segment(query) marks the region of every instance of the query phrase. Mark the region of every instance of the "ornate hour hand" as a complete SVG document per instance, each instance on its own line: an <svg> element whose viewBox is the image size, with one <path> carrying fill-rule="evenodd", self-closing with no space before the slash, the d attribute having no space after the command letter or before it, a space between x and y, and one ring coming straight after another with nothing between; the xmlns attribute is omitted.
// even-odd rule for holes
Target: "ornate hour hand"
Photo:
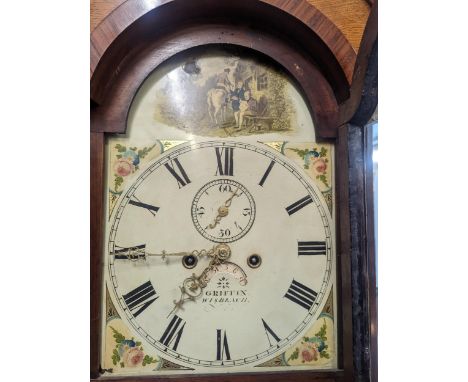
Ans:
<svg viewBox="0 0 468 382"><path fill-rule="evenodd" d="M173 300L174 307L167 317L174 313L179 309L182 309L183 304L187 301L193 301L202 294L203 290L208 285L209 279L208 274L217 266L225 262L231 256L231 251L228 245L224 244L219 244L214 247L214 254L208 266L203 270L199 276L195 274L184 280L179 288L181 292L180 300Z"/></svg>
<svg viewBox="0 0 468 382"><path fill-rule="evenodd" d="M236 188L236 189L229 198L225 201L223 205L218 208L218 213L213 223L209 224L205 229L209 229L208 228L212 229L216 227L219 223L223 217L227 216L229 212L229 208L231 205L234 196L239 196L237 193L239 189L240 188Z"/></svg>
<svg viewBox="0 0 468 382"><path fill-rule="evenodd" d="M204 256L213 258L215 255L215 247L208 250L204 249L200 250L194 250L190 252L177 252L169 253L164 250L160 253L150 253L145 251L145 245L140 245L133 247L116 249L113 253L115 259L130 260L135 262L140 261L146 261L148 257L161 257L164 261L168 257L173 257L194 256L200 258Z"/></svg>

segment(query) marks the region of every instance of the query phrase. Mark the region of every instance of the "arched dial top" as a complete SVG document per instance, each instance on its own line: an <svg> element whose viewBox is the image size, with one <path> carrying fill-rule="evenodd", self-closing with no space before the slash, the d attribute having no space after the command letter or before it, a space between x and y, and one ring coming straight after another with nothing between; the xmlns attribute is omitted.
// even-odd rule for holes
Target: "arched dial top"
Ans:
<svg viewBox="0 0 468 382"><path fill-rule="evenodd" d="M179 145L151 163L122 195L111 219L108 235L108 274L115 304L122 318L133 327L135 334L154 347L161 356L197 369L215 370L222 366L235 370L265 362L294 344L317 319L330 289L334 255L334 242L330 216L320 192L295 164L264 145L222 141L204 141ZM195 267L186 267L182 260L187 254L197 259Z"/></svg>

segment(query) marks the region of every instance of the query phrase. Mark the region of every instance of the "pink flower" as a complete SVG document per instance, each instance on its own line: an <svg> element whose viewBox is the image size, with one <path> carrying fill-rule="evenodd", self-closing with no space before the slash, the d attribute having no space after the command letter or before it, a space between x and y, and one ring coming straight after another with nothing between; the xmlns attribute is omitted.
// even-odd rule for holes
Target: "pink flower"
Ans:
<svg viewBox="0 0 468 382"><path fill-rule="evenodd" d="M133 165L129 159L127 158L122 158L117 161L114 166L114 170L116 175L121 176L126 176L130 174L133 170Z"/></svg>
<svg viewBox="0 0 468 382"><path fill-rule="evenodd" d="M135 367L139 365L142 361L144 357L144 353L137 347L133 347L126 350L123 355L123 361L126 366L131 367Z"/></svg>
<svg viewBox="0 0 468 382"><path fill-rule="evenodd" d="M316 159L313 163L313 166L316 172L319 173L323 173L325 172L327 168L327 164L324 159L318 158L320 159Z"/></svg>
<svg viewBox="0 0 468 382"><path fill-rule="evenodd" d="M303 359L303 362L309 362L313 360L316 361L318 358L318 350L313 347L308 347L308 349L303 350L301 354Z"/></svg>

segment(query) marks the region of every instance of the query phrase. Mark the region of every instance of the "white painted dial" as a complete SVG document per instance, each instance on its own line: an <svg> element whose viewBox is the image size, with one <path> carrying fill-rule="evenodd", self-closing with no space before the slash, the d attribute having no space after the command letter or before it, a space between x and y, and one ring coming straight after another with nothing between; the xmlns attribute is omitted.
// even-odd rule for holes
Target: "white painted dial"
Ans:
<svg viewBox="0 0 468 382"><path fill-rule="evenodd" d="M122 318L129 322L137 335L150 344L164 357L197 368L214 369L229 367L234 370L264 362L285 350L316 321L328 292L333 268L333 233L330 216L320 192L298 168L284 157L263 145L255 145L239 142L211 141L179 145L153 162L123 194L112 217L108 240L108 268L110 284L114 292L113 298ZM212 258L200 257L195 267L190 269L182 266L182 256L168 256L165 261L149 254L190 252L204 249L209 250L219 243L230 249L229 259L210 265ZM173 305L182 298L180 287L192 276L203 276L205 283L191 300L186 300L180 308ZM248 265L252 254L257 256L257 266ZM131 257L130 253L139 253L141 258Z"/></svg>

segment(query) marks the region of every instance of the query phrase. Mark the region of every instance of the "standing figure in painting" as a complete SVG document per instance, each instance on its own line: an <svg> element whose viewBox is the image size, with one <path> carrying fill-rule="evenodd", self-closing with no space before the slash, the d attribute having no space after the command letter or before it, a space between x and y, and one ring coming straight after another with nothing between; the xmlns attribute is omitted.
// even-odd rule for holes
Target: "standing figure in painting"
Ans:
<svg viewBox="0 0 468 382"><path fill-rule="evenodd" d="M232 84L229 78L230 69L226 68L223 72L219 73L216 78L216 86L208 91L207 96L208 110L211 121L218 125L218 115L221 114L221 122L225 122L225 113L227 105L229 101L229 93L232 87Z"/></svg>
<svg viewBox="0 0 468 382"><path fill-rule="evenodd" d="M243 125L245 115L246 116L253 117L257 115L257 102L251 95L251 91L247 89L244 93L244 97L243 98L240 102L239 109L238 126L240 129Z"/></svg>
<svg viewBox="0 0 468 382"><path fill-rule="evenodd" d="M245 101L244 96L245 91L243 83L244 82L240 80L236 82L236 86L235 89L231 92L232 108L233 110L236 123L236 128L240 128L241 126L242 121L240 117L241 117L241 113L240 109L241 101Z"/></svg>

